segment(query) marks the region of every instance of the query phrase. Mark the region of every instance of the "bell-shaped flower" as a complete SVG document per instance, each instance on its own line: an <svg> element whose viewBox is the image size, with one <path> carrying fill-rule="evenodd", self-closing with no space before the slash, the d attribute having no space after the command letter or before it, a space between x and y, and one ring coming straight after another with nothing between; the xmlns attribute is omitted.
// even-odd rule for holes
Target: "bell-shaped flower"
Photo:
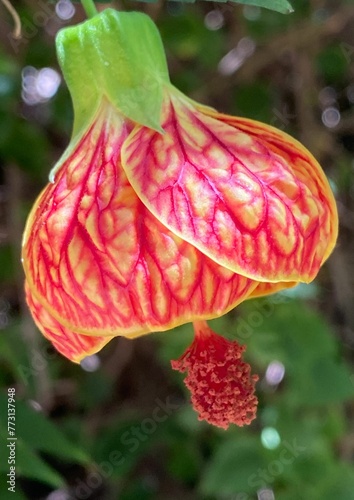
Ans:
<svg viewBox="0 0 354 500"><path fill-rule="evenodd" d="M148 17L137 13L119 13L109 9L79 26L63 30L57 38L58 56L73 99L75 118L73 136L68 148L51 175L51 181L39 197L29 216L24 236L23 249L27 301L35 321L41 331L63 355L76 362L99 350L115 336L135 337L156 331L164 331L187 322L194 322L195 340L185 354L171 365L175 369L188 372L185 382L192 393L192 402L200 418L224 428L230 424L247 425L255 416L257 401L254 393L256 377L241 357L245 347L212 333L205 320L223 315L242 301L313 280L335 245L337 233L337 215L335 202L325 175L312 155L298 142L286 134L262 123L224 115L192 101L171 85L159 34Z"/></svg>

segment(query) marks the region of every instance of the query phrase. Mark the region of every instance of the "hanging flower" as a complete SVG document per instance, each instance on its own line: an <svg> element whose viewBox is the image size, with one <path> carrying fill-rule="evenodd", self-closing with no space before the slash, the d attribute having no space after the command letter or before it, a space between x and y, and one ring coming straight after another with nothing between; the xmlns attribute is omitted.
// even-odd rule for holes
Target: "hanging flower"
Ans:
<svg viewBox="0 0 354 500"><path fill-rule="evenodd" d="M109 9L78 27L64 29L57 38L58 56L74 102L75 120L71 143L51 175L51 182L44 190L31 211L24 234L23 249L27 301L37 326L61 353L76 362L99 350L115 336L135 337L156 331L167 330L187 322L194 322L195 340L185 354L171 365L175 369L188 372L185 382L192 393L192 402L200 418L226 429L230 423L245 425L254 418L257 402L254 391L257 378L241 357L246 348L212 333L205 320L223 315L244 300L313 280L334 246L337 233L337 217L334 198L319 164L301 144L282 132L259 122L224 115L190 100L170 84L160 38L153 23L143 14L117 12Z"/></svg>

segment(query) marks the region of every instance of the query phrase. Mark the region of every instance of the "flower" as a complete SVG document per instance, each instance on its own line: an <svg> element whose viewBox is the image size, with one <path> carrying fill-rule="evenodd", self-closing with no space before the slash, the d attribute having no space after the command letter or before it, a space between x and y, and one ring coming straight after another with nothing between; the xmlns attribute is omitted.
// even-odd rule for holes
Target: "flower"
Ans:
<svg viewBox="0 0 354 500"><path fill-rule="evenodd" d="M27 301L37 326L61 353L75 362L99 350L115 336L135 337L156 331L167 330L186 322L193 322L196 334L193 344L179 360L171 362L174 369L188 372L185 382L192 393L192 402L200 418L225 429L231 423L242 425L250 423L255 415L257 401L254 392L256 377L241 358L244 348L213 333L205 320L223 315L244 300L313 280L335 245L337 230L336 206L328 182L318 163L304 147L285 133L255 121L224 115L190 100L171 85L166 75L163 57L144 56L135 69L128 66L131 78L116 72L106 38L106 26L136 34L137 20L141 21L156 51L160 50L155 28L145 15L118 13L109 9L80 27L69 28L69 35L59 37L58 52L72 94L76 116L72 141L52 174L52 181L43 191L29 215L23 239L23 263L25 271ZM98 69L87 87L87 79L77 78L85 62L74 60L83 53L76 51L75 36L84 45L86 36L105 41L99 49ZM150 45L137 50L133 42L125 48L134 52L121 58L124 63ZM135 70L149 76L148 80L134 82ZM155 77L151 77L156 60L160 61Z"/></svg>

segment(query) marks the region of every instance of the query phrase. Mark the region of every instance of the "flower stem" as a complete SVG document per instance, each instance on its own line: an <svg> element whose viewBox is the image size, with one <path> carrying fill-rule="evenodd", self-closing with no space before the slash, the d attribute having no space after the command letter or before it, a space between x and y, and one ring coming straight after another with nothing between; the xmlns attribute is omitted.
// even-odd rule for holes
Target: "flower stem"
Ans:
<svg viewBox="0 0 354 500"><path fill-rule="evenodd" d="M16 40L17 39L21 38L21 20L18 13L12 5L9 0L1 0L2 2L13 18L15 26L13 32L13 36Z"/></svg>
<svg viewBox="0 0 354 500"><path fill-rule="evenodd" d="M81 0L82 5L88 18L94 17L94 16L98 14L95 4L93 0Z"/></svg>

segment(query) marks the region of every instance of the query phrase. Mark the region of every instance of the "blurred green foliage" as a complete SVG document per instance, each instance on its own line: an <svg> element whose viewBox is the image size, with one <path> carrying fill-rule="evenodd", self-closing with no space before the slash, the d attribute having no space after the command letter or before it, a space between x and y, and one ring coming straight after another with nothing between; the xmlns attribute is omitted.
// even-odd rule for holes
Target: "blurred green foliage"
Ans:
<svg viewBox="0 0 354 500"><path fill-rule="evenodd" d="M249 5L259 7L261 7L275 11L287 14L292 13L293 9L289 2L286 0L229 0L232 2L245 5ZM109 3L114 0L96 0L97 3ZM175 0L188 3L193 3L197 0ZM214 0L215 3L226 3L227 0ZM158 0L141 0L148 2L155 2ZM80 2L80 0L74 0L74 2Z"/></svg>
<svg viewBox="0 0 354 500"><path fill-rule="evenodd" d="M0 379L3 390L0 396L0 499L67 499L148 500L153 499L254 500L354 500L354 381L353 370L354 324L353 301L354 203L353 174L354 128L354 37L354 2L325 0L291 2L296 12L288 17L256 7L203 2L193 5L176 2L152 4L123 3L127 9L142 8L156 20L164 40L173 82L190 96L229 113L261 120L285 130L302 140L321 161L335 189L341 216L341 235L338 247L314 285L302 286L267 299L248 301L224 317L210 323L216 331L247 344L247 357L260 377L257 390L260 402L257 420L249 428L231 428L225 432L198 421L190 405L181 375L170 369L170 360L179 357L192 339L191 325L131 342L117 338L104 349L88 372L64 359L49 347L29 318L23 298L20 259L21 231L30 206L44 185L50 169L69 140L72 124L72 113L69 95L63 80L53 98L36 98L25 76L30 71L51 68L59 72L55 56L54 35L60 27L83 20L83 13L77 4L75 16L65 21L54 14L55 3L31 0L16 3L24 28L24 38L15 42L11 37L11 19L1 10L0 89L0 287ZM17 485L15 494L7 491L6 414L6 388L16 387ZM283 367L285 377L272 385L266 375L272 367Z"/></svg>

